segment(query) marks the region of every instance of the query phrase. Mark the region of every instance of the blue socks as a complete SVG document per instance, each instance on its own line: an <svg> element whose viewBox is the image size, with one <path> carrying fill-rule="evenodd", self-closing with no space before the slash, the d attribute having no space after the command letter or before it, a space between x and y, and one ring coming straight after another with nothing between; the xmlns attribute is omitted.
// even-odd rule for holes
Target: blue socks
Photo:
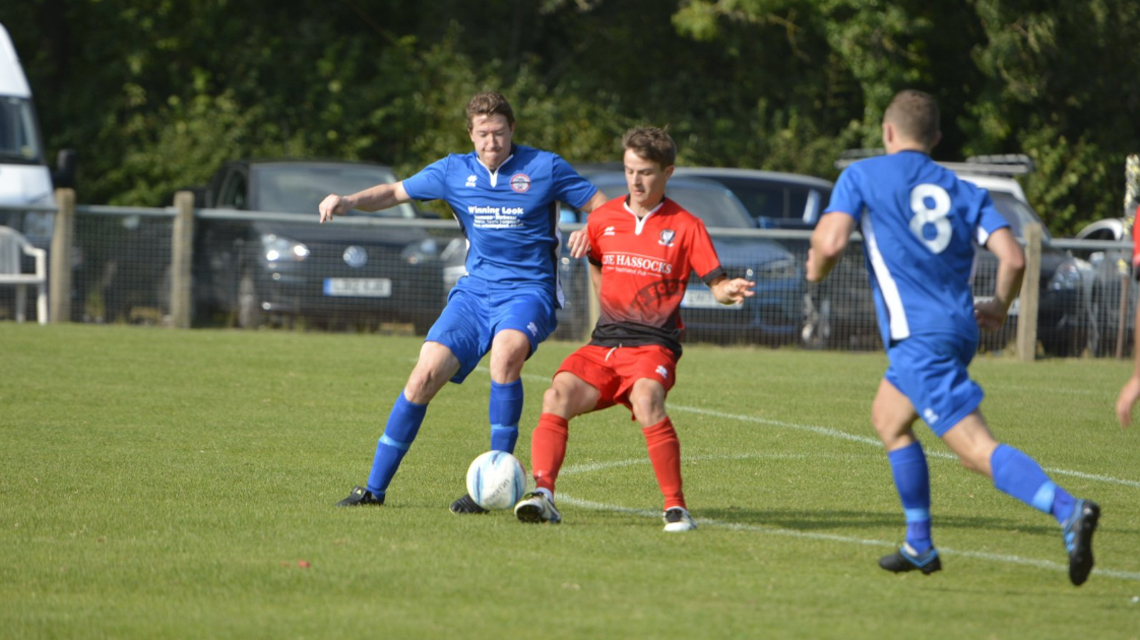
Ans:
<svg viewBox="0 0 1140 640"><path fill-rule="evenodd" d="M521 378L511 383L501 384L492 381L489 404L489 418L491 426L491 445L489 449L513 453L517 440L519 432L518 426L522 411L524 396L523 384Z"/></svg>
<svg viewBox="0 0 1140 640"><path fill-rule="evenodd" d="M378 442L372 467L367 483L367 490L380 497L384 495L402 460L416 437L425 417L427 406L411 403L401 391L390 412L384 432ZM519 432L518 425L521 415L524 396L521 379L509 384L499 384L492 381L489 408L489 416L491 424L491 449L513 453Z"/></svg>
<svg viewBox="0 0 1140 640"><path fill-rule="evenodd" d="M413 403L406 399L402 389L398 398L391 410L385 430L378 443L372 467L367 484L368 490L378 496L384 495L404 456L417 435L427 410L427 406Z"/></svg>
<svg viewBox="0 0 1140 640"><path fill-rule="evenodd" d="M932 547L930 506L931 502L928 466L921 444L917 442L897 450L888 452L888 458L904 511L907 524L906 543L920 555Z"/></svg>
<svg viewBox="0 0 1140 640"><path fill-rule="evenodd" d="M1005 493L1042 512L1052 514L1061 525L1070 516L1075 502L1071 495L1051 481L1039 464L1021 451L1001 443L991 457L991 468L995 487Z"/></svg>

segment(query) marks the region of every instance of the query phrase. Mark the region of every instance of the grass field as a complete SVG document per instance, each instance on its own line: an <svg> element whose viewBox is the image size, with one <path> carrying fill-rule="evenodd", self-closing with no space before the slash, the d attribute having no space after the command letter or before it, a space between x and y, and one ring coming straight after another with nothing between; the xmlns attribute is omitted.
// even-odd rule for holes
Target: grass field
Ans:
<svg viewBox="0 0 1140 640"><path fill-rule="evenodd" d="M680 365L669 408L682 440L687 500L701 528L687 535L661 532L660 500L639 432L624 410L613 409L572 422L567 466L559 483L560 526L523 526L508 512L458 517L447 512L449 501L462 494L465 466L488 446L486 369L438 397L382 508L335 509L331 505L365 479L386 415L419 351L416 338L267 332L192 331L0 324L0 637L21 638L1140 638L1140 426L1123 432L1113 423L1112 402L1131 365L1112 361L1048 360L1031 365L980 357L971 370L989 393L983 407L999 438L1030 453L1071 493L1096 499L1103 506L1094 571L1086 586L1070 586L1059 530L1052 518L1027 508L960 467L923 426L920 434L931 457L936 543L943 553L944 571L932 576L886 574L875 563L899 543L905 528L888 467L868 421L870 401L886 362L882 355L690 346ZM549 375L575 344L547 343L528 365L519 458L528 466L530 439Z"/></svg>

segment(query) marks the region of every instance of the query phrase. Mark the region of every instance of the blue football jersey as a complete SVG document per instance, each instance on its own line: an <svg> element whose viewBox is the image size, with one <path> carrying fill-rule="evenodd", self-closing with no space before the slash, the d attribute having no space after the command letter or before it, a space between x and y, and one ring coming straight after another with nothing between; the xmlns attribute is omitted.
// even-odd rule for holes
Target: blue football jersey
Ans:
<svg viewBox="0 0 1140 640"><path fill-rule="evenodd" d="M865 259L872 286L884 345L918 334L956 334L977 339L978 329L974 315L970 280L975 254L975 244L984 245L991 233L1009 223L997 212L987 191L964 181L920 152L906 151L859 161L842 171L826 211L852 214L863 236Z"/></svg>
<svg viewBox="0 0 1140 640"><path fill-rule="evenodd" d="M474 151L466 154L452 154L435 162L403 182L407 195L416 200L443 200L450 205L468 241L466 267L469 277L486 281L490 286L538 288L553 296L561 305L562 297L556 280L561 238L558 227L560 201L580 208L597 192L597 188L580 176L558 154L514 144L511 155L494 173L484 166Z"/></svg>

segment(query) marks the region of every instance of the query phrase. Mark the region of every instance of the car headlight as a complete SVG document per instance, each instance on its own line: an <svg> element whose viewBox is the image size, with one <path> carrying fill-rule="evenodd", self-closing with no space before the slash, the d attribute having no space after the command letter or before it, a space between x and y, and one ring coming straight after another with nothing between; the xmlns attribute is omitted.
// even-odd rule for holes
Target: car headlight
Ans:
<svg viewBox="0 0 1140 640"><path fill-rule="evenodd" d="M1051 279L1049 284L1049 288L1056 291L1069 290L1074 290L1079 288L1081 283L1081 274L1077 264L1074 262L1068 261L1060 264Z"/></svg>
<svg viewBox="0 0 1140 640"><path fill-rule="evenodd" d="M440 250L436 241L430 237L421 241L411 244L404 248L401 254L406 262L413 265L439 256Z"/></svg>
<svg viewBox="0 0 1140 640"><path fill-rule="evenodd" d="M290 239L272 234L261 235L264 258L269 262L273 263L289 261L298 262L305 260L310 254L308 247L302 243Z"/></svg>
<svg viewBox="0 0 1140 640"><path fill-rule="evenodd" d="M755 272L756 279L771 280L782 280L796 277L796 264L794 260L790 259L779 259L760 266ZM753 277L750 272L746 277Z"/></svg>

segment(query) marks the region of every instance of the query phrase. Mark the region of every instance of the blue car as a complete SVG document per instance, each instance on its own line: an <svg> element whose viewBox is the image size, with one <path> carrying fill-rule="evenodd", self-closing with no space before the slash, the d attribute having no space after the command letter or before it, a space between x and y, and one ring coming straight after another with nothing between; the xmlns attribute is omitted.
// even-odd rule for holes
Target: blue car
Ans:
<svg viewBox="0 0 1140 640"><path fill-rule="evenodd" d="M666 195L702 220L710 231L723 267L729 277L742 277L756 282L756 296L735 307L717 303L706 285L694 274L682 304L682 316L686 329L686 341L737 342L774 345L796 343L802 329L806 283L800 263L792 253L773 241L758 237L755 223L742 203L731 191L715 181L692 177L673 177L668 183ZM587 268L585 260L573 260L564 254L561 277L564 291L568 292L569 302L559 322L576 330L586 323ZM627 192L625 177L621 171L581 172L611 198ZM563 217L563 222L584 222L586 218L578 212L567 211Z"/></svg>

